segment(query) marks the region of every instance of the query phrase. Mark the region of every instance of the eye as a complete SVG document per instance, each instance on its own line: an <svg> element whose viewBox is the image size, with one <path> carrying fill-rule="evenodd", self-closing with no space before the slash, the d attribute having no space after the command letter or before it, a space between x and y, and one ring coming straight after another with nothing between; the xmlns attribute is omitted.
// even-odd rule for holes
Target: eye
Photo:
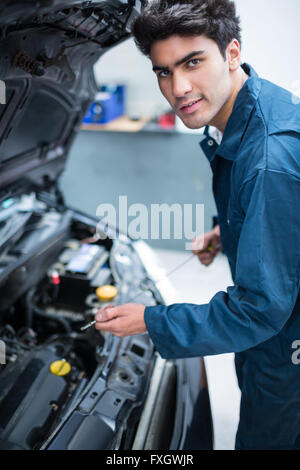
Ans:
<svg viewBox="0 0 300 470"><path fill-rule="evenodd" d="M187 65L190 67L194 67L194 66L199 64L201 61L201 59L193 59L189 61L188 60Z"/></svg>
<svg viewBox="0 0 300 470"><path fill-rule="evenodd" d="M168 76L169 75L169 71L167 70L163 70L158 72L158 77L160 78L164 78Z"/></svg>

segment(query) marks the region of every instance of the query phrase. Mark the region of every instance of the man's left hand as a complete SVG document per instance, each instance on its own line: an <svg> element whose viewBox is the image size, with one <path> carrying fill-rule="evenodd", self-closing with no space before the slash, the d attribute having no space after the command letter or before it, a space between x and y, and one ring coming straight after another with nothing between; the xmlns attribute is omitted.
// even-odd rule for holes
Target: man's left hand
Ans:
<svg viewBox="0 0 300 470"><path fill-rule="evenodd" d="M129 303L113 307L115 306L108 306L100 309L95 316L96 323L94 327L98 330L108 331L117 336L122 337L140 334L146 332L146 325L144 321L144 312L146 307L144 305L135 303Z"/></svg>

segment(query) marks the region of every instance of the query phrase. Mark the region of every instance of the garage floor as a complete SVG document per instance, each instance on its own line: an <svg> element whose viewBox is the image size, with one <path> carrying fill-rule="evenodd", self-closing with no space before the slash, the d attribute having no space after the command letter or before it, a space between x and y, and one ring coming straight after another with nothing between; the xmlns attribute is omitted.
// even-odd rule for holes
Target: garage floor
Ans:
<svg viewBox="0 0 300 470"><path fill-rule="evenodd" d="M234 354L223 354L216 356L210 356L205 358L209 387L214 428L214 448L217 450L229 450L234 449L235 438L239 417L240 392L237 383L234 366ZM200 303L206 303L212 298L214 294L220 290L225 290L229 285L233 285L226 256L221 254L215 260L210 267L206 267L200 264L197 258L193 258L176 271L171 274L169 278L178 293L178 302ZM191 256L190 252L185 252L157 249L155 251L159 264L164 268L166 273L169 273Z"/></svg>

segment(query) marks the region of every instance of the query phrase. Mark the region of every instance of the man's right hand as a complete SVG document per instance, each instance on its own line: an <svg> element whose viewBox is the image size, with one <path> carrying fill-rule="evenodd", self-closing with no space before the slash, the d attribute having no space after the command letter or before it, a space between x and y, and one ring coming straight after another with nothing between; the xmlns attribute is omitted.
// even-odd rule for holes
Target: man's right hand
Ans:
<svg viewBox="0 0 300 470"><path fill-rule="evenodd" d="M220 234L220 225L216 225L213 230L197 237L193 240L192 244L193 248L192 249L193 253L197 256L201 263L206 266L209 266L217 255L222 249Z"/></svg>

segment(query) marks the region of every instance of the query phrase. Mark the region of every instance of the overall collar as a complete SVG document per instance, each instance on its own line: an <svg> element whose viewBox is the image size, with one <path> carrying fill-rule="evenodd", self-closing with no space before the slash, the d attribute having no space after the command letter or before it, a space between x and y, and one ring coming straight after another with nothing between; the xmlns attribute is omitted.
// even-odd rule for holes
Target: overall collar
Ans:
<svg viewBox="0 0 300 470"><path fill-rule="evenodd" d="M256 104L261 87L261 82L258 75L250 65L245 63L241 65L243 69L249 76L249 78L245 83L238 94L231 114L227 123L221 143L218 145L215 139L209 135L209 126L206 126L204 133L206 137L200 143L201 148L210 162L213 160L216 154L226 159L231 160L235 159L244 133L251 116L251 114Z"/></svg>

